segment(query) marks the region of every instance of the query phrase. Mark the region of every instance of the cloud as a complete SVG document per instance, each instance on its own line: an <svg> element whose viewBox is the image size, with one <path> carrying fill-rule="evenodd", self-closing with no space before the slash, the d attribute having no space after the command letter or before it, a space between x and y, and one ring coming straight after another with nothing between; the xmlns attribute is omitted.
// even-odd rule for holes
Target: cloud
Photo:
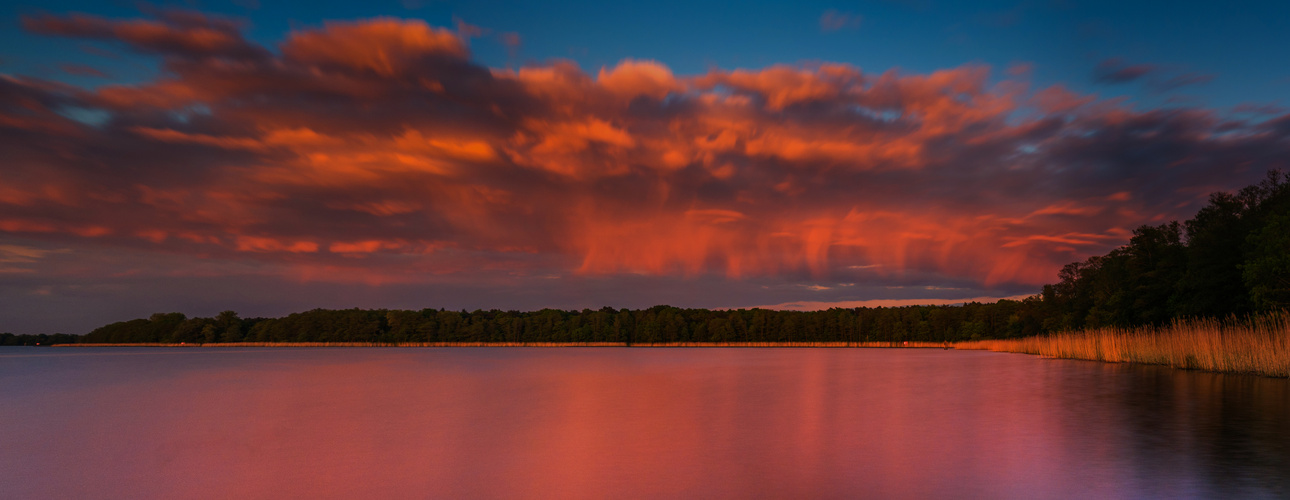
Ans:
<svg viewBox="0 0 1290 500"><path fill-rule="evenodd" d="M68 249L49 249L13 244L0 244L0 275L27 274L33 274L37 272L36 266L43 259L52 254L60 254L69 253Z"/></svg>
<svg viewBox="0 0 1290 500"><path fill-rule="evenodd" d="M455 17L453 19L457 34L462 38L477 38L489 34L492 30L471 24L459 18Z"/></svg>
<svg viewBox="0 0 1290 500"><path fill-rule="evenodd" d="M1290 108L1271 104L1257 103L1242 103L1233 107L1232 110L1235 113L1241 113L1263 115L1282 115L1290 113Z"/></svg>
<svg viewBox="0 0 1290 500"><path fill-rule="evenodd" d="M1029 62L1015 62L1008 66L1005 71L1007 75L1015 77L1025 77L1031 75L1034 70L1034 64Z"/></svg>
<svg viewBox="0 0 1290 500"><path fill-rule="evenodd" d="M313 66L371 71L385 77L404 75L417 68L428 58L462 59L468 55L464 39L472 34L470 28L479 29L463 23L459 26L460 35L444 29L433 28L421 21L408 21L391 18L380 18L359 22L329 22L320 28L293 32L281 47L285 57L293 61Z"/></svg>
<svg viewBox="0 0 1290 500"><path fill-rule="evenodd" d="M1140 64L1132 65L1119 58L1111 58L1103 60L1094 69L1094 80L1100 83L1113 84L1123 84L1145 79L1149 88L1155 92L1166 92L1187 86L1208 84L1216 77L1211 74L1204 74L1178 71L1178 67L1171 69L1149 64Z"/></svg>
<svg viewBox="0 0 1290 500"><path fill-rule="evenodd" d="M59 67L62 71L70 75L100 78L110 78L110 75L102 71L90 66L78 64L64 64Z"/></svg>
<svg viewBox="0 0 1290 500"><path fill-rule="evenodd" d="M142 51L178 55L191 58L222 57L242 59L258 59L266 56L267 52L245 40L240 32L241 24L228 18L214 17L190 11L168 10L160 13L158 19L142 19L119 21L89 15L75 14L63 17L48 15L23 18L23 28L37 33L89 39L119 41Z"/></svg>
<svg viewBox="0 0 1290 500"><path fill-rule="evenodd" d="M859 27L863 19L860 15L847 12L840 12L833 9L829 9L822 14L819 20L819 24L822 31L827 32L832 32L847 29L855 29Z"/></svg>
<svg viewBox="0 0 1290 500"><path fill-rule="evenodd" d="M865 307L869 308L884 307L898 307L918 305L960 305L973 302L986 303L996 302L1000 300L1013 300L1017 301L1025 299L1029 295L1014 295L1012 296L997 296L945 299L933 298L899 299L844 300L840 301L797 301L771 305L755 306L762 309L804 311L815 311L833 308L852 308Z"/></svg>
<svg viewBox="0 0 1290 500"><path fill-rule="evenodd" d="M1094 80L1101 83L1114 84L1122 84L1138 80L1157 70L1156 66L1145 64L1130 65L1120 58L1110 58L1102 61L1094 69Z"/></svg>
<svg viewBox="0 0 1290 500"><path fill-rule="evenodd" d="M499 33L498 38L500 42L511 50L518 49L522 44L522 38L519 33L511 32L502 32L504 33Z"/></svg>
<svg viewBox="0 0 1290 500"><path fill-rule="evenodd" d="M974 64L924 73L870 73L844 64L814 63L677 74L658 61L627 60L589 74L566 60L502 70L477 63L461 33L417 21L388 18L334 22L292 30L274 50L248 42L233 21L187 13L126 20L51 15L27 21L28 30L112 42L161 57L164 72L151 81L84 88L20 76L0 76L0 175L0 243L32 248L75 248L82 261L22 264L59 279L115 283L122 268L136 269L131 282L254 275L256 282L347 284L471 291L472 300L560 306L585 303L579 292L653 306L631 283L664 283L648 290L660 297L711 300L670 290L703 285L708 296L731 297L724 305L790 302L804 292L821 301L867 300L840 286L814 291L795 286L759 295L742 290L750 283L909 283L966 288L965 298L1018 294L1053 280L1060 266L1122 244L1135 226L1189 216L1211 191L1242 186L1290 159L1290 117L1262 115L1242 121L1203 107L1142 111L1056 86L1032 90Z"/></svg>

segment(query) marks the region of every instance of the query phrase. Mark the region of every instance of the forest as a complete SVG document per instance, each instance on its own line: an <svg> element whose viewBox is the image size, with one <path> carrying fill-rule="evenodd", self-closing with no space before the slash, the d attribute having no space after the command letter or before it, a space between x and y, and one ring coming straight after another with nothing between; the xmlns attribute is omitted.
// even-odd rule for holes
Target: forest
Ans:
<svg viewBox="0 0 1290 500"><path fill-rule="evenodd" d="M1056 283L1043 286L1040 293L1025 299L949 306L915 306L884 308L838 308L808 312L755 309L716 310L679 308L663 305L637 310L607 308L572 311L549 309L528 312L495 310L457 311L430 308L419 310L313 310L275 318L242 318L232 310L210 317L187 317L181 313L160 313L144 318L108 324L83 335L56 334L26 335L0 334L0 345L39 345L81 343L380 342L618 342L637 344L684 342L944 342L1021 337L1110 326L1162 325L1178 319L1243 317L1290 308L1290 183L1280 171L1272 171L1260 182L1233 193L1219 192L1189 221L1137 227L1128 243L1105 254L1063 266Z"/></svg>

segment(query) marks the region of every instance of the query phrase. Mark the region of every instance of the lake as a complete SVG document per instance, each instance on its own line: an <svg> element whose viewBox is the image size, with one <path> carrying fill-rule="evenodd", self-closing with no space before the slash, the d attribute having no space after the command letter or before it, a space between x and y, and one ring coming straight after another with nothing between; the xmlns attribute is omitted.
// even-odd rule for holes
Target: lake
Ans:
<svg viewBox="0 0 1290 500"><path fill-rule="evenodd" d="M0 498L28 498L1290 498L1290 381L989 352L928 349L586 348L25 348L0 348Z"/></svg>

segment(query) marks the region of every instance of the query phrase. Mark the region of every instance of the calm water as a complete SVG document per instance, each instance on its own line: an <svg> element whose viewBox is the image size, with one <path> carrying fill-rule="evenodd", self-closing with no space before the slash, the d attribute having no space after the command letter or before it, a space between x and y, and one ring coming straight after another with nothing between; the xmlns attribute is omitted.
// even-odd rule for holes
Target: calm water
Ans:
<svg viewBox="0 0 1290 500"><path fill-rule="evenodd" d="M330 349L0 348L0 498L1235 498L1290 498L1290 381L982 352L853 349L341 348Z"/></svg>

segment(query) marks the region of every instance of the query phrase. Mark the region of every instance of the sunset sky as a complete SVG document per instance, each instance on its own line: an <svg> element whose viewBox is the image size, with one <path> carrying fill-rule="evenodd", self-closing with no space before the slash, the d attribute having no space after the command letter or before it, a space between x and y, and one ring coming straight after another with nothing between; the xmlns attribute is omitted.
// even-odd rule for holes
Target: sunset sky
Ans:
<svg viewBox="0 0 1290 500"><path fill-rule="evenodd" d="M766 306L789 308L979 301L1033 294L1066 264L1124 244L1135 227L1191 217L1213 191L1239 188L1290 162L1290 3L1016 1L963 3L937 0L731 5L722 2L536 3L384 0L324 4L262 0L163 3L57 1L4 3L0 41L0 332L80 334L102 324L169 311L206 316L231 308L245 317L274 316L320 307L512 309L676 306L719 308Z"/></svg>

